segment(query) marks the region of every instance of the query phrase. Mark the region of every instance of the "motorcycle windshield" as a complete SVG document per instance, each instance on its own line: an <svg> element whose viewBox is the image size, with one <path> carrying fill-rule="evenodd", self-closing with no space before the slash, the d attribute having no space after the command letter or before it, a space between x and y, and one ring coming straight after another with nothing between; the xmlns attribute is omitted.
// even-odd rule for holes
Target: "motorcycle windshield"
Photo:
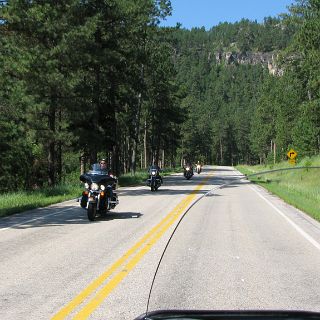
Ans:
<svg viewBox="0 0 320 320"><path fill-rule="evenodd" d="M106 170L102 170L100 167L99 163L96 163L92 165L92 169L86 174L87 178L93 183L111 183L115 180L113 178L108 175L108 171Z"/></svg>
<svg viewBox="0 0 320 320"><path fill-rule="evenodd" d="M92 165L92 169L88 172L88 174L93 175L107 175L107 171L106 169L102 170L99 163L96 163Z"/></svg>

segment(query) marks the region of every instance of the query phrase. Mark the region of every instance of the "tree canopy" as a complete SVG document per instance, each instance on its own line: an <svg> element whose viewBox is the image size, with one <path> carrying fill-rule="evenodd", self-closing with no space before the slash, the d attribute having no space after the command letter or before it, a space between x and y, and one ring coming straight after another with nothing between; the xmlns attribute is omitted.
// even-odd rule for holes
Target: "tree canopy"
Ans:
<svg viewBox="0 0 320 320"><path fill-rule="evenodd" d="M0 47L0 192L16 188L29 189L45 185L52 186L61 182L67 173L94 162L100 157L107 158L110 165L116 173L133 172L139 167L144 168L153 162L166 166L181 165L184 160L229 165L274 161L284 159L288 149L293 148L301 155L312 155L320 152L320 49L320 0L296 0L287 15L279 17L266 17L262 23L243 19L235 23L221 23L207 31L203 28L184 29L159 27L159 22L172 12L170 0L46 1L13 0L1 4Z"/></svg>

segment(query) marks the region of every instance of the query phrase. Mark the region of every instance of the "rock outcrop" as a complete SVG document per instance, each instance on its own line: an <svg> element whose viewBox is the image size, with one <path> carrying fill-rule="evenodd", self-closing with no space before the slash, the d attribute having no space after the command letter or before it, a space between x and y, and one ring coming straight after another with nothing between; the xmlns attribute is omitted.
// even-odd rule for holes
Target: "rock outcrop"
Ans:
<svg viewBox="0 0 320 320"><path fill-rule="evenodd" d="M277 53L271 52L248 52L242 53L232 52L216 52L215 55L216 63L224 63L228 65L233 64L250 64L255 65L260 64L267 68L270 74L277 76L281 76L283 74L283 70L279 69L276 64Z"/></svg>

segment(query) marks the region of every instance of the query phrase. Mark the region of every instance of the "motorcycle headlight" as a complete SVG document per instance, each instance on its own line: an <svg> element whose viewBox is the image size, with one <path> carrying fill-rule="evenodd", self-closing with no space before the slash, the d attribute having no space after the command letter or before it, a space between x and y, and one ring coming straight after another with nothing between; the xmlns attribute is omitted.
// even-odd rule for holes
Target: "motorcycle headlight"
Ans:
<svg viewBox="0 0 320 320"><path fill-rule="evenodd" d="M87 183L85 183L84 186L86 189L89 189L89 184Z"/></svg>
<svg viewBox="0 0 320 320"><path fill-rule="evenodd" d="M188 171L191 169L188 167L185 169Z"/></svg>
<svg viewBox="0 0 320 320"><path fill-rule="evenodd" d="M156 175L156 172L154 171L151 172L152 175Z"/></svg>
<svg viewBox="0 0 320 320"><path fill-rule="evenodd" d="M97 183L93 183L91 184L91 188L94 192L95 191L99 190L99 185Z"/></svg>
<svg viewBox="0 0 320 320"><path fill-rule="evenodd" d="M100 187L103 192L105 190L105 186L103 185L100 186Z"/></svg>

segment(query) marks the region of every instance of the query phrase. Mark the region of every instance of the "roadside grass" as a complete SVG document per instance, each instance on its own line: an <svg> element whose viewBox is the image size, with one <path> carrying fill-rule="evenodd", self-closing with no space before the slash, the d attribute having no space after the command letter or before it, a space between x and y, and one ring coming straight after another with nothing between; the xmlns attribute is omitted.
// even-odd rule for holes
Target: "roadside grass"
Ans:
<svg viewBox="0 0 320 320"><path fill-rule="evenodd" d="M145 171L136 171L135 175L134 175L131 173L127 173L120 176L119 175L118 182L118 186L121 187L131 186L135 186L143 184L147 180L148 176L147 172Z"/></svg>
<svg viewBox="0 0 320 320"><path fill-rule="evenodd" d="M49 205L80 197L83 190L82 184L80 182L78 173L76 172L70 174L66 177L61 185L53 188L44 188L32 191L20 191L0 194L0 217L6 216L32 209L49 206ZM144 185L148 177L148 173L145 169L144 171L137 171L135 175L131 175L130 173L119 176L119 186L123 187L127 186ZM176 169L164 169L161 175L169 175L176 172L181 172L181 167Z"/></svg>
<svg viewBox="0 0 320 320"><path fill-rule="evenodd" d="M282 171L264 174L260 176L249 177L249 180L265 188L272 193L278 196L288 203L303 211L320 222L320 169L307 169ZM292 167L286 161L275 165L264 166L260 165L254 166L240 165L236 167L240 172L247 175L264 171L276 169L282 169ZM320 156L302 159L296 166L304 166L308 167L313 166L320 166Z"/></svg>
<svg viewBox="0 0 320 320"><path fill-rule="evenodd" d="M80 185L76 186L74 185L72 186L62 185L54 188L47 188L39 190L31 191L20 191L11 193L7 193L1 194L0 213L0 217L6 216L24 211L46 206L68 200L78 197L81 193L81 189Z"/></svg>

